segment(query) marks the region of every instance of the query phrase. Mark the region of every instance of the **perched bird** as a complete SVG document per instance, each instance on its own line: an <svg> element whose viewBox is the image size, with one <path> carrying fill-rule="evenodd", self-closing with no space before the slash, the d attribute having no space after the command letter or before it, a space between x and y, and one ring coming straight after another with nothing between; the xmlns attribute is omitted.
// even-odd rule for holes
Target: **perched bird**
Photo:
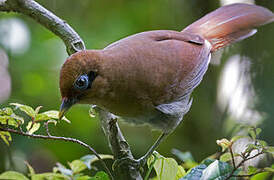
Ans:
<svg viewBox="0 0 274 180"><path fill-rule="evenodd" d="M189 111L191 104L191 94L194 88L198 86L207 70L211 57L211 53L232 43L242 40L255 34L257 27L274 21L274 14L266 8L254 5L244 4L237 3L221 7L198 20L180 32L169 30L158 30L139 33L120 40L112 44L101 50L86 50L73 54L67 59L62 67L60 75L60 88L62 99L59 117L63 117L64 113L73 105L77 103L82 104L94 104L120 117L125 121L134 124L149 124L152 128L161 130L162 134L155 143L149 150L138 162L144 163L165 137L171 133L179 124L182 120L184 115Z"/></svg>

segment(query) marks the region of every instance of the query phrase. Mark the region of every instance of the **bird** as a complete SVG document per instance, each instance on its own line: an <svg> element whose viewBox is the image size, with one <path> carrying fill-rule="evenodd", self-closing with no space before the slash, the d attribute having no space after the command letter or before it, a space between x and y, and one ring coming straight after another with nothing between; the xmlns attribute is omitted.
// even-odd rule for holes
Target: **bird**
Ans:
<svg viewBox="0 0 274 180"><path fill-rule="evenodd" d="M167 30L155 30L138 33L115 42L100 50L83 50L75 53L68 57L61 68L59 85L62 98L62 102L60 107L59 118L62 118L71 106L75 104L90 104L95 105L119 117L124 121L134 125L139 125L148 124L152 129L161 130L161 135L146 153L140 158L135 161L144 166L147 159L168 135L174 131L190 108L192 103L191 93L200 83L208 68L212 53L231 44L247 38L253 35L257 32L256 28L274 21L274 14L269 10L261 6L241 3L236 3L221 7L211 12L188 26L181 31Z"/></svg>

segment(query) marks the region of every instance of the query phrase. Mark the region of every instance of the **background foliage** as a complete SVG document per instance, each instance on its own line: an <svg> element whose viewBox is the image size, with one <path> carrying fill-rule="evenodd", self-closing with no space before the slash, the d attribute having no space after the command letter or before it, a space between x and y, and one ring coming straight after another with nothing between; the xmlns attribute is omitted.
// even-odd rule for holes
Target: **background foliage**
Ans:
<svg viewBox="0 0 274 180"><path fill-rule="evenodd" d="M241 122L244 116L232 116L228 108L221 108L218 99L220 76L231 56L237 54L251 58L250 69L252 83L256 96L245 91L251 99L255 100L253 110L263 112L264 121L261 125L263 131L261 135L269 144L274 144L273 122L274 112L273 108L274 98L273 92L274 86L274 60L273 42L274 24L259 29L258 34L225 50L220 58L222 60L219 66L211 65L201 84L193 93L194 101L191 110L185 117L183 122L169 138L162 144L158 150L161 154L167 157L172 156L170 149L174 148L184 151L191 151L195 159L199 161L218 150L215 140L230 135L234 121ZM196 19L220 6L220 2L215 0L204 1L198 0L187 1L183 0L119 0L115 1L107 0L81 0L77 1L69 0L51 0L47 1L37 1L60 17L66 20L80 35L86 43L87 48L102 48L119 39L138 32L150 30L163 29L181 30ZM6 52L9 60L8 73L11 78L11 89L10 96L1 102L1 106L5 106L11 102L17 102L33 106L44 105L43 110L59 109L60 97L58 85L59 70L67 55L63 43L54 35L29 18L13 13L8 14L0 13L0 48ZM13 168L25 172L26 166L22 163L25 159L35 168L36 172L43 172L50 171L57 161L64 163L77 159L85 155L87 151L74 144L29 139L13 135L14 141L9 148L0 140L0 172ZM101 154L110 154L106 140L101 130L97 119L88 117L89 106L78 105L71 109L67 116L71 120L71 124L61 123L52 129L55 135L76 137L88 143ZM153 142L158 133L152 132L148 128L133 127L125 124L120 125L136 157L140 157ZM21 47L16 42L23 33L16 31L17 35L15 39L8 39L10 43L6 43L8 35L13 32L11 20L18 23L25 28L26 35ZM274 1L261 0L256 2L274 11ZM0 67L5 64L2 51L0 58ZM7 86L6 81L0 79L1 87ZM250 113L245 108L241 114ZM13 164L11 158L16 159L16 164ZM247 121L245 117L245 123L253 123ZM11 45L14 41L17 46ZM252 114L249 119L256 115ZM5 72L1 69L0 73Z"/></svg>

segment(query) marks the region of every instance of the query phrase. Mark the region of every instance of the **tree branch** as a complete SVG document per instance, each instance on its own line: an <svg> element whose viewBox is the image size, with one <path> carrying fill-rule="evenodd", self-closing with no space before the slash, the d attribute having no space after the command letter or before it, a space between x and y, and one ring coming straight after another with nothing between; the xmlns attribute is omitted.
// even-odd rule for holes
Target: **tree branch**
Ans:
<svg viewBox="0 0 274 180"><path fill-rule="evenodd" d="M32 0L5 0L7 1L0 0L0 11L11 12L15 12L20 13L26 15L30 17L48 29L62 39L67 49L68 54L70 55L78 51L86 49L84 43L80 37L66 22L55 15L36 2Z"/></svg>
<svg viewBox="0 0 274 180"><path fill-rule="evenodd" d="M102 127L105 134L108 139L109 145L113 153L114 157L114 159L119 159L126 158L134 160L134 158L131 152L130 147L124 137L118 125L116 117L110 113L105 111L98 107L94 107L95 110L99 115L101 123L101 127ZM136 167L129 163L123 163L118 170L119 176L129 180L141 180L143 179L139 171Z"/></svg>
<svg viewBox="0 0 274 180"><path fill-rule="evenodd" d="M48 135L41 135L33 134L29 134L25 132L23 132L20 128L20 131L6 127L0 127L0 131L4 131L28 137L39 139L56 140L64 141L69 142L75 143L80 145L86 148L94 154L102 164L105 169L110 176L111 176L111 172L110 171L100 156L92 147L85 143L77 139L68 137L62 137L54 136L50 135L48 128L48 124L46 122L46 131Z"/></svg>

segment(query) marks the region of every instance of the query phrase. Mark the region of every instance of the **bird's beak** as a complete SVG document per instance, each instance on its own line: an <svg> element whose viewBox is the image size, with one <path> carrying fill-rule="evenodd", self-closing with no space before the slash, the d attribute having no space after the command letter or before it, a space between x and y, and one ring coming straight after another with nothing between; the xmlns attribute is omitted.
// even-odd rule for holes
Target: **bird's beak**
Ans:
<svg viewBox="0 0 274 180"><path fill-rule="evenodd" d="M65 114L70 108L71 106L75 104L76 101L74 99L64 98L62 99L62 103L60 107L59 116L59 120L63 119L62 118Z"/></svg>

